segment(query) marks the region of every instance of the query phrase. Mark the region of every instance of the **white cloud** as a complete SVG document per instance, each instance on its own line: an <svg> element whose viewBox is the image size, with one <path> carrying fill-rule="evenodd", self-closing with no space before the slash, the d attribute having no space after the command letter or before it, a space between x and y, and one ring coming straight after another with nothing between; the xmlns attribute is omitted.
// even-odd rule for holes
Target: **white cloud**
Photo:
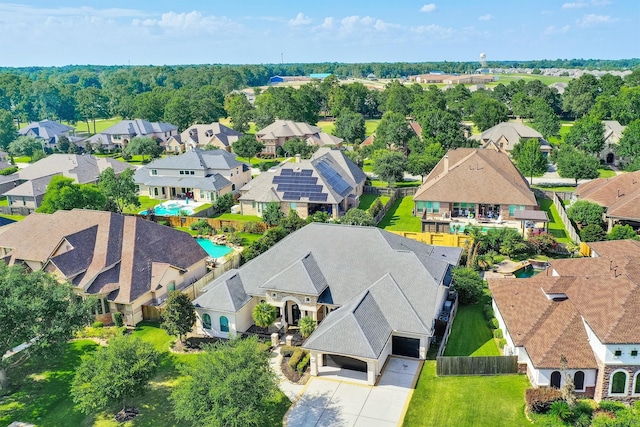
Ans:
<svg viewBox="0 0 640 427"><path fill-rule="evenodd" d="M563 9L568 9L583 8L588 6L588 3L585 2L580 0L581 1L565 3L562 6Z"/></svg>
<svg viewBox="0 0 640 427"><path fill-rule="evenodd" d="M591 27L602 24L608 24L612 23L617 20L608 15L603 15L589 14L582 17L582 18L577 20L576 22L579 26L584 27Z"/></svg>
<svg viewBox="0 0 640 427"><path fill-rule="evenodd" d="M294 19L289 20L288 24L291 26L300 26L307 25L311 24L312 20L301 12L299 13L298 13Z"/></svg>
<svg viewBox="0 0 640 427"><path fill-rule="evenodd" d="M437 8L436 4L432 3L428 4L426 4L419 10L422 12L431 13L429 12L434 12Z"/></svg>
<svg viewBox="0 0 640 427"><path fill-rule="evenodd" d="M612 3L610 0L591 0L591 4L594 6L604 6L608 5Z"/></svg>
<svg viewBox="0 0 640 427"><path fill-rule="evenodd" d="M548 36L567 33L569 31L570 27L569 25L561 26L563 27L557 27L552 25L547 27L546 27L544 31L543 30L543 35Z"/></svg>
<svg viewBox="0 0 640 427"><path fill-rule="evenodd" d="M326 17L323 22L320 26L320 28L328 30L334 28L334 18L332 17Z"/></svg>
<svg viewBox="0 0 640 427"><path fill-rule="evenodd" d="M188 13L180 13L172 12L163 13L159 19L152 18L143 20L139 19L133 19L131 23L135 26L166 31L166 32L185 33L193 34L197 31L208 33L219 32L223 27L226 31L239 30L243 27L236 22L230 20L225 17L218 17L211 15L205 15L195 10Z"/></svg>
<svg viewBox="0 0 640 427"><path fill-rule="evenodd" d="M483 21L489 21L495 18L492 15L488 14L487 14L479 17L478 20Z"/></svg>

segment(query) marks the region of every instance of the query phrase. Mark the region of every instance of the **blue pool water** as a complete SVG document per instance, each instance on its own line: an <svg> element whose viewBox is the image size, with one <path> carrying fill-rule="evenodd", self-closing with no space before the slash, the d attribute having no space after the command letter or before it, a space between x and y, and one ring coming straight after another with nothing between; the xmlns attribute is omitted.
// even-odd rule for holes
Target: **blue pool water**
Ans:
<svg viewBox="0 0 640 427"><path fill-rule="evenodd" d="M528 266L520 269L513 273L516 278L529 278L543 271L543 269L541 269L535 268L530 265Z"/></svg>
<svg viewBox="0 0 640 427"><path fill-rule="evenodd" d="M182 210L189 215L193 213L192 209L180 204L174 203L175 204L162 205L158 205L154 207L155 215L160 216L178 216ZM143 210L145 211L140 212L141 215L147 215L147 210Z"/></svg>
<svg viewBox="0 0 640 427"><path fill-rule="evenodd" d="M223 256L231 252L233 250L229 247L224 245L219 245L215 244L208 239L203 239L197 238L196 240L201 247L208 253L210 257L214 258L218 258Z"/></svg>

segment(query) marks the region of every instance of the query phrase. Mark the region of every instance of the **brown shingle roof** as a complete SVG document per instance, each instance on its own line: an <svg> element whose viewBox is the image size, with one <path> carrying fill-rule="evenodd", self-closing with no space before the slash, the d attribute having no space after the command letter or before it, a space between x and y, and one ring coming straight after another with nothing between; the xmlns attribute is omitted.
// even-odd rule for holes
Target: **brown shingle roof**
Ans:
<svg viewBox="0 0 640 427"><path fill-rule="evenodd" d="M586 200L594 202L607 207L607 216L617 218L640 219L640 171L635 172L626 173L610 178L600 178L578 186L576 189L576 196L581 200Z"/></svg>
<svg viewBox="0 0 640 427"><path fill-rule="evenodd" d="M424 201L457 202L486 203L512 205L537 206L535 197L526 180L515 167L506 154L490 150L465 148L447 151L449 168L445 170L445 157L440 161L427 177L424 183L417 192L413 200Z"/></svg>
<svg viewBox="0 0 640 427"><path fill-rule="evenodd" d="M145 293L155 289L157 282L152 276L166 270L167 265L179 270L187 270L208 256L191 235L135 217L127 217L113 213L84 210L68 211L58 211L53 214L32 214L20 222L10 225L0 236L0 247L10 249L9 264L18 263L24 260L40 262L47 271L56 270L87 293L104 293L114 291L110 296L110 300L120 303L130 303ZM48 261L55 269L47 266Z"/></svg>

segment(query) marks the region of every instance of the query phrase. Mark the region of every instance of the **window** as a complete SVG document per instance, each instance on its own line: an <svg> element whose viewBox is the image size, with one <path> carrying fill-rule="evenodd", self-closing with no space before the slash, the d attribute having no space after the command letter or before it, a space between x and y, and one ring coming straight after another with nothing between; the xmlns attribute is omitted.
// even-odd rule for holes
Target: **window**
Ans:
<svg viewBox="0 0 640 427"><path fill-rule="evenodd" d="M620 350L615 350L614 355L616 357L620 357L622 355L622 351Z"/></svg>
<svg viewBox="0 0 640 427"><path fill-rule="evenodd" d="M151 171L151 175L155 176L159 175L158 174L156 169L152 169Z"/></svg>
<svg viewBox="0 0 640 427"><path fill-rule="evenodd" d="M638 350L632 350L630 353L631 356L633 357L637 357L638 355Z"/></svg>
<svg viewBox="0 0 640 427"><path fill-rule="evenodd" d="M229 332L229 325L228 318L225 316L221 316L219 320L220 320L220 331L223 332Z"/></svg>
<svg viewBox="0 0 640 427"><path fill-rule="evenodd" d="M179 173L180 175L184 175L184 171L182 170L180 170Z"/></svg>
<svg viewBox="0 0 640 427"><path fill-rule="evenodd" d="M103 300L104 308L104 312L106 313L110 313L110 308L109 303L107 299L108 298L104 298Z"/></svg>
<svg viewBox="0 0 640 427"><path fill-rule="evenodd" d="M422 212L424 211L426 202L421 201L417 201L419 202L416 202L416 211L418 212Z"/></svg>
<svg viewBox="0 0 640 427"><path fill-rule="evenodd" d="M296 203L290 203L290 209L292 210L296 210L296 205L297 207Z"/></svg>
<svg viewBox="0 0 640 427"><path fill-rule="evenodd" d="M157 196L158 196L159 192L158 194L158 189L156 186L153 191L154 191L154 195Z"/></svg>
<svg viewBox="0 0 640 427"><path fill-rule="evenodd" d="M234 184L232 184L232 191L235 191L236 189L236 185Z"/></svg>
<svg viewBox="0 0 640 427"><path fill-rule="evenodd" d="M195 175L195 171L190 171L190 175Z"/></svg>
<svg viewBox="0 0 640 427"><path fill-rule="evenodd" d="M211 329L211 318L209 314L205 313L202 317L202 324L204 329Z"/></svg>
<svg viewBox="0 0 640 427"><path fill-rule="evenodd" d="M559 388L561 387L561 373L558 371L554 371L551 375L551 387L560 389Z"/></svg>
<svg viewBox="0 0 640 427"><path fill-rule="evenodd" d="M617 371L612 374L610 381L610 390L609 394L626 394L627 388L627 371Z"/></svg>
<svg viewBox="0 0 640 427"><path fill-rule="evenodd" d="M524 209L524 206L520 205L509 205L509 216L512 217L515 215L515 211Z"/></svg>
<svg viewBox="0 0 640 427"><path fill-rule="evenodd" d="M574 383L575 389L576 391L580 391L584 390L584 383L585 375L583 371L577 371L574 375Z"/></svg>
<svg viewBox="0 0 640 427"><path fill-rule="evenodd" d="M633 394L637 395L640 394L640 371L637 371L634 377L634 381Z"/></svg>
<svg viewBox="0 0 640 427"><path fill-rule="evenodd" d="M305 297L305 302L311 302L311 298L309 297Z"/></svg>
<svg viewBox="0 0 640 427"><path fill-rule="evenodd" d="M440 203L438 202L426 202L426 206L428 214L429 213L439 213L440 211Z"/></svg>
<svg viewBox="0 0 640 427"><path fill-rule="evenodd" d="M172 291L176 290L176 286L174 281L171 281L168 286L168 290L171 291Z"/></svg>

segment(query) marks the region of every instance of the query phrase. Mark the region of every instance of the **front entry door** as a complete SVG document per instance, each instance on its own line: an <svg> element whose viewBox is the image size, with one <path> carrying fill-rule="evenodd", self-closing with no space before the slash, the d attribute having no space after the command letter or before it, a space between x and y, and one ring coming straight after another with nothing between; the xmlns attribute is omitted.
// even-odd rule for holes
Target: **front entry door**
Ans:
<svg viewBox="0 0 640 427"><path fill-rule="evenodd" d="M292 322L290 322L294 325L297 325L300 318L300 312L299 308L297 304L293 304L292 307Z"/></svg>

